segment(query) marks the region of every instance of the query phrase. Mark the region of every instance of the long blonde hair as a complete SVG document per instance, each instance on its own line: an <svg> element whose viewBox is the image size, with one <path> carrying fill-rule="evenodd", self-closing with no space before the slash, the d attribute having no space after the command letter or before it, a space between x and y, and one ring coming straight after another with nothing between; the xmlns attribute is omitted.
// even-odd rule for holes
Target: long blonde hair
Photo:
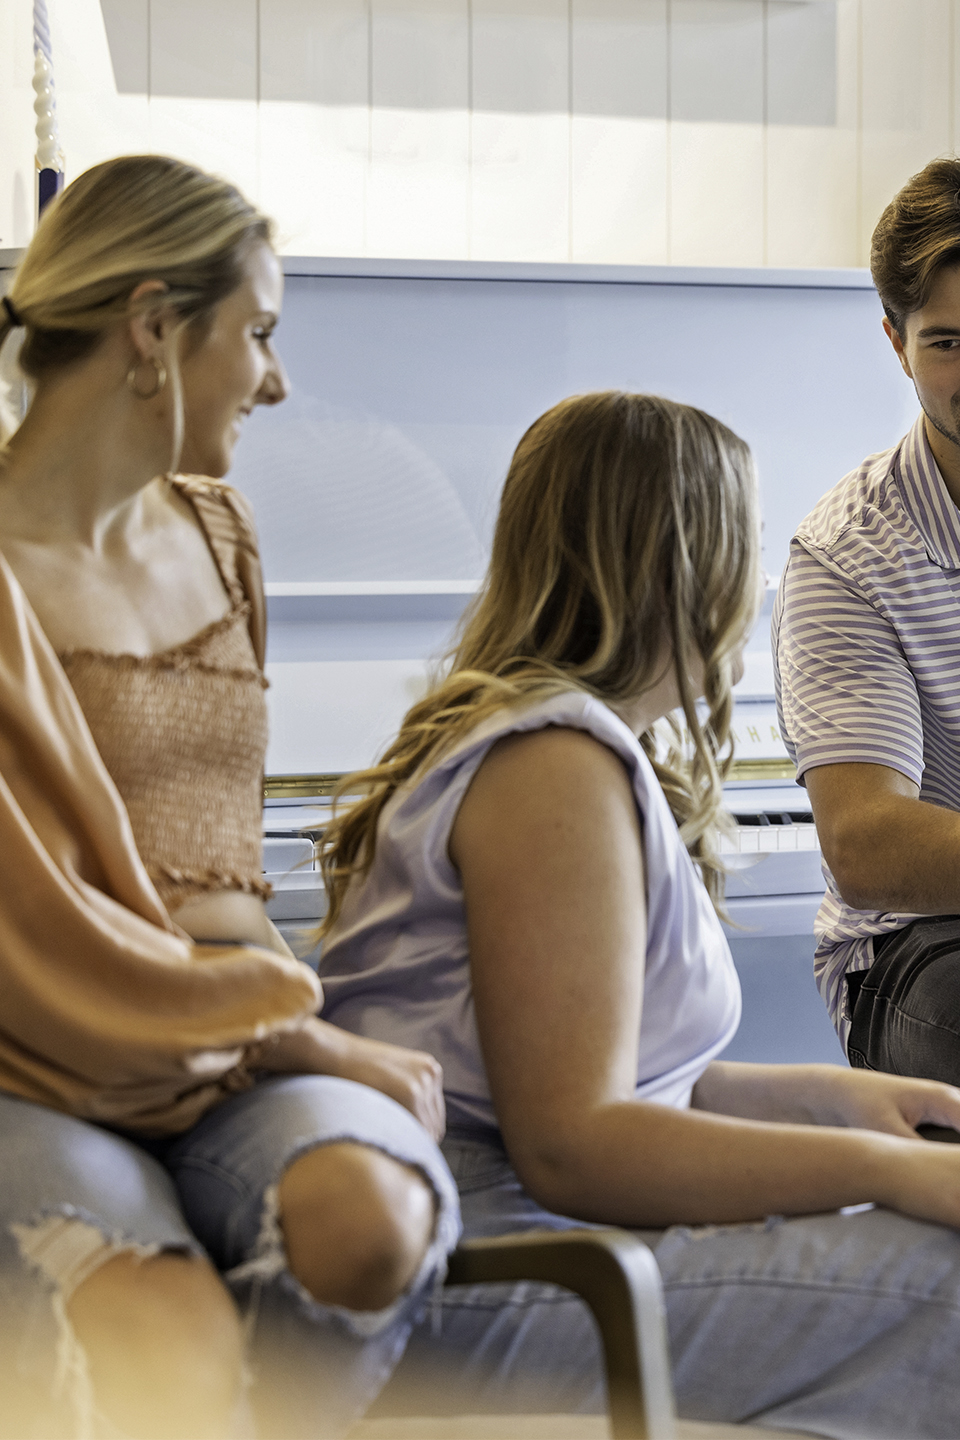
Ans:
<svg viewBox="0 0 960 1440"><path fill-rule="evenodd" d="M633 699L659 681L669 655L674 663L692 757L685 759L677 726L666 754L651 731L640 737L715 906L721 902L723 875L713 838L730 760L731 667L754 618L759 588L759 542L755 474L748 446L723 424L697 409L653 396L606 392L567 398L536 421L520 441L506 477L486 580L467 614L445 678L407 713L397 738L376 765L344 780L337 793L364 797L331 822L321 846L321 863L330 901L326 931L337 921L350 879L372 865L379 814L395 790L437 759L489 714L503 707L577 689L611 703ZM701 671L707 715L701 720L690 675Z"/></svg>
<svg viewBox="0 0 960 1440"><path fill-rule="evenodd" d="M7 296L25 331L18 359L21 370L33 380L90 354L110 327L130 313L130 296L142 281L159 278L168 288L161 298L199 338L214 307L241 283L246 256L257 241L272 242L272 222L253 207L231 184L178 160L158 155L134 155L106 161L84 172L47 208L14 276ZM8 310L0 305L0 347L15 326ZM140 308L151 309L159 302L155 294L145 297Z"/></svg>

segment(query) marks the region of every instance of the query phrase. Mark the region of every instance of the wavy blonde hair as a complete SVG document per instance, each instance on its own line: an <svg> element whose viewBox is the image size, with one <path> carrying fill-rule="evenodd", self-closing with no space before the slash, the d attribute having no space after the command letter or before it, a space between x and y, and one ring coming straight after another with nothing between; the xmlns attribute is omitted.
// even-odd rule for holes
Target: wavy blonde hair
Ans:
<svg viewBox="0 0 960 1440"><path fill-rule="evenodd" d="M377 765L344 779L336 794L363 797L330 823L321 846L321 864L330 902L324 932L336 923L350 881L373 864L378 818L392 793L439 758L494 710L576 689L608 702L629 701L659 682L667 654L673 658L692 757L686 761L676 724L665 754L652 730L639 736L715 906L722 907L723 870L714 848L722 783L730 765L731 667L755 616L759 590L759 536L755 475L749 448L731 430L700 410L654 396L605 392L568 398L539 418L520 440L505 481L488 572L480 593L468 611L444 678L407 713L398 736ZM708 711L702 719L695 703L701 687ZM702 687L690 679L702 672Z"/></svg>
<svg viewBox="0 0 960 1440"><path fill-rule="evenodd" d="M244 261L255 242L273 243L273 223L250 204L233 185L176 159L158 155L135 155L109 160L84 172L47 207L6 294L26 329L18 358L22 372L34 380L91 354L110 327L131 313L130 296L143 281L160 279L168 287L163 296L146 295L137 307L146 312L162 304L173 309L198 342L215 306L242 282ZM0 347L14 327L8 312L0 305ZM179 395L178 375L170 377Z"/></svg>

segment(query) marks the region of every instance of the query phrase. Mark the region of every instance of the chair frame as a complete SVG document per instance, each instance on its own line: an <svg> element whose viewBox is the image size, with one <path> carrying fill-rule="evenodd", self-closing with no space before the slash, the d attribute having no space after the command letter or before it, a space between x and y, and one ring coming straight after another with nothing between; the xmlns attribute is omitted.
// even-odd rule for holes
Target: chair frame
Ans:
<svg viewBox="0 0 960 1440"><path fill-rule="evenodd" d="M669 1360L663 1291L657 1264L649 1247L626 1231L611 1228L556 1231L537 1230L464 1241L450 1257L447 1286L513 1282L525 1280L555 1284L574 1292L585 1302L597 1322L604 1355L611 1429L614 1440L675 1440L675 1410Z"/></svg>

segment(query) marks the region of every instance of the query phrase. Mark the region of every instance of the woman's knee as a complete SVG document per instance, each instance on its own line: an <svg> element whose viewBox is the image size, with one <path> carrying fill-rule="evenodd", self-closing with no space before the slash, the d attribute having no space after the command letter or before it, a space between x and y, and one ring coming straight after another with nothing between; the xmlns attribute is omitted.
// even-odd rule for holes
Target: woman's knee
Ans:
<svg viewBox="0 0 960 1440"><path fill-rule="evenodd" d="M436 1222L436 1200L431 1188L420 1172L369 1146L349 1141L316 1148L294 1160L283 1176L279 1192L279 1216L291 1271L317 1301L358 1310L380 1310L401 1295L417 1272L430 1243Z"/></svg>
<svg viewBox="0 0 960 1440"><path fill-rule="evenodd" d="M202 1409L228 1407L237 1394L243 1369L243 1333L232 1299L212 1265L205 1258L173 1252L144 1257L133 1251L121 1251L76 1287L65 1308L73 1330L86 1354L95 1390L121 1391L133 1374L140 1393L157 1394L174 1388L188 1413L198 1403Z"/></svg>

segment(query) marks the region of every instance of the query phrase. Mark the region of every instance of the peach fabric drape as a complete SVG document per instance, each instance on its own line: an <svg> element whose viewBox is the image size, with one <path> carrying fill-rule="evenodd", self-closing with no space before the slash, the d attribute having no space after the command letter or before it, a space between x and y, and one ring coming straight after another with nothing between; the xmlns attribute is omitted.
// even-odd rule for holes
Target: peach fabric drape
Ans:
<svg viewBox="0 0 960 1440"><path fill-rule="evenodd" d="M72 689L15 576L0 555L0 1089L83 1117L157 1135L185 1129L227 1094L252 1083L243 1065L244 1047L295 1024L318 1007L320 991L312 972L294 959L251 947L196 946L171 923L140 860L122 801L98 753ZM251 631L259 660L263 660L264 608L255 541L237 551L238 575L252 606Z"/></svg>

